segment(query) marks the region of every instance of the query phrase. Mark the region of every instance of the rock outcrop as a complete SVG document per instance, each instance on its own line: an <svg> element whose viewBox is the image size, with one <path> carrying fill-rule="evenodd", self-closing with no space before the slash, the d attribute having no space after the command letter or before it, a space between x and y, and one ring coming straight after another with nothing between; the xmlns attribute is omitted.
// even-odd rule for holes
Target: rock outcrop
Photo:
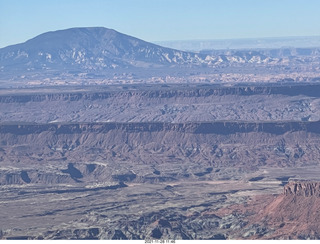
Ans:
<svg viewBox="0 0 320 244"><path fill-rule="evenodd" d="M285 184L283 193L274 198L271 196L258 204L255 207L260 205L260 208L256 208L257 213L251 216L249 221L251 224L247 228L256 226L265 228L267 235L261 236L257 235L250 237L253 239L320 239L320 228L319 224L320 212L320 181L290 181L286 186Z"/></svg>
<svg viewBox="0 0 320 244"><path fill-rule="evenodd" d="M291 181L293 182L289 182L284 188L284 195L287 196L293 196L312 197L312 196L316 197L320 197L320 182L304 181Z"/></svg>

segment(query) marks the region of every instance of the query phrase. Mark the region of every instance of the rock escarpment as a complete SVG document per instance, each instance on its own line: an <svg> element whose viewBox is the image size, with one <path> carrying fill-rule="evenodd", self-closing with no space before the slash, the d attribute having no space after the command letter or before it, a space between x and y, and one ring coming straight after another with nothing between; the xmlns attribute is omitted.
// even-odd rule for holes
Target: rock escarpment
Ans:
<svg viewBox="0 0 320 244"><path fill-rule="evenodd" d="M289 182L284 188L284 195L287 196L295 196L310 197L314 196L315 197L320 197L320 182L304 181L291 181L293 182Z"/></svg>
<svg viewBox="0 0 320 244"><path fill-rule="evenodd" d="M55 123L47 124L9 123L0 125L0 160L2 167L0 180L2 184L54 183L65 183L98 179L104 181L162 182L193 178L210 179L210 180L231 177L217 172L221 169L228 169L252 172L266 166L283 168L315 165L320 159L320 151L318 147L320 141L319 128L320 122L297 122L277 123L263 122L259 123L241 122L181 123L122 123L111 122L107 123ZM83 174L83 178L74 177L71 171L77 175ZM91 171L92 167L99 169Z"/></svg>
<svg viewBox="0 0 320 244"><path fill-rule="evenodd" d="M159 99L164 98L168 99L172 98L180 100L183 99L189 99L205 97L216 96L236 95L243 96L277 94L291 96L304 95L314 97L320 97L320 84L311 84L274 85L276 84L260 86L259 85L237 86L232 87L212 85L208 84L203 86L199 85L194 87L185 85L185 87L172 85L147 87L133 86L132 85L131 90L114 90L102 87L102 88L98 90L94 86L91 92L83 91L72 91L72 87L64 91L58 90L54 90L44 93L40 88L39 92L31 93L13 94L8 94L0 95L0 103L16 103L39 102L46 101L50 102L57 101L73 101L88 100L92 101L109 98L122 100L131 98L140 99Z"/></svg>
<svg viewBox="0 0 320 244"><path fill-rule="evenodd" d="M320 228L319 224L320 212L320 181L302 181L290 181L284 188L283 194L281 194L273 199L271 197L264 202L269 201L268 205L257 210L257 214L251 218L253 224L250 226L261 226L267 230L268 235L264 236L254 236L253 239L320 239ZM260 205L266 205L262 201Z"/></svg>
<svg viewBox="0 0 320 244"><path fill-rule="evenodd" d="M4 123L0 124L0 133L5 134L17 135L40 134L46 131L56 135L65 134L96 133L107 133L116 130L128 133L136 133L145 132L149 133L160 132L172 132L196 134L215 134L230 135L238 133L249 133L254 132L258 133L283 134L293 132L303 132L319 134L320 132L320 121L312 122L240 122L218 121L216 122L198 122L176 123L151 122L125 123L116 122L100 123L54 123L46 124L24 123Z"/></svg>
<svg viewBox="0 0 320 244"><path fill-rule="evenodd" d="M18 91L6 90L0 91L0 121L13 121L39 123L72 122L80 123L85 122L168 122L172 123L226 121L268 121L272 122L277 121L320 121L320 86L316 84L312 85L287 85L273 84L268 86L250 85L243 86L201 85L148 85L144 87L137 85L103 87L99 89L95 87L84 88L78 87L62 89L56 88L39 88L32 91L23 89Z"/></svg>

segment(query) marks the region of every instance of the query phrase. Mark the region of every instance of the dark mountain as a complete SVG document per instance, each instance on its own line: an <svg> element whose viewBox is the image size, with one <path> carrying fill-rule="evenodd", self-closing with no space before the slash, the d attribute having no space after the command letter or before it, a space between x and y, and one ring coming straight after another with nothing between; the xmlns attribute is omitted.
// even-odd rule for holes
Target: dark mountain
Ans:
<svg viewBox="0 0 320 244"><path fill-rule="evenodd" d="M97 70L121 67L155 67L160 66L194 64L201 64L205 55L201 55L165 48L118 32L114 30L100 27L94 27L92 28L75 28L64 30L49 32L40 35L21 44L14 45L0 49L0 66L2 70L39 70L58 69L71 70L76 69L93 70Z"/></svg>

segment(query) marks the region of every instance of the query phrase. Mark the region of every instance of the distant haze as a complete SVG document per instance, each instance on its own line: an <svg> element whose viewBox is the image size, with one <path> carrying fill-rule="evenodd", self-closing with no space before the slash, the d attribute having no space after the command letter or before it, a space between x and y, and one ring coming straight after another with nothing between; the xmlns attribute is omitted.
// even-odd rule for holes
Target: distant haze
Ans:
<svg viewBox="0 0 320 244"><path fill-rule="evenodd" d="M186 0L86 0L50 1L30 0L26 1L16 0L5 1L1 0L0 5L0 47L21 43L41 33L75 27L88 27L93 26L110 28L149 42L172 40L200 40L271 37L302 36L320 36L320 17L319 13L320 5L320 0Z"/></svg>
<svg viewBox="0 0 320 244"><path fill-rule="evenodd" d="M160 41L155 43L162 46L180 50L189 51L214 50L227 49L248 49L271 48L277 48L290 47L299 48L306 47L304 48L316 47L320 47L320 36L310 36L306 37L285 37L263 38L234 39L207 40L188 40L166 41Z"/></svg>

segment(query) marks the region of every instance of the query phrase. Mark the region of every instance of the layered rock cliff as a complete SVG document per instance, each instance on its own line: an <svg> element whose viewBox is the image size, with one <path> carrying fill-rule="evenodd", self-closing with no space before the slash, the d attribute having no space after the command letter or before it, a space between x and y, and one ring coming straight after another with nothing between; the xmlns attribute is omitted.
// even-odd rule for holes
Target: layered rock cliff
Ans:
<svg viewBox="0 0 320 244"><path fill-rule="evenodd" d="M263 220L263 224L269 229L269 235L262 238L275 239L319 239L320 235L320 228L319 224L320 212L320 181L290 181L284 188L284 192L280 195L272 200L254 219L262 224L261 220Z"/></svg>
<svg viewBox="0 0 320 244"><path fill-rule="evenodd" d="M0 95L0 103L20 103L50 101L71 101L89 100L91 101L110 98L123 100L124 99L129 99L133 97L136 99L147 98L147 99L164 98L168 99L171 98L177 99L186 98L188 99L204 97L216 96L237 95L242 96L278 94L290 96L304 95L312 97L320 97L320 84L303 84L299 85L295 84L290 85L270 85L258 86L260 85L225 87L221 87L214 85L206 85L202 89L200 84L199 87L176 87L167 86L161 87L155 86L152 88L139 87L139 91L136 87L131 87L132 90L122 91L111 90L111 91L99 89L103 91L92 91L88 92L84 91L72 91L68 92L68 88L66 91L42 92L40 89L38 93L4 95Z"/></svg>
<svg viewBox="0 0 320 244"><path fill-rule="evenodd" d="M289 196L293 196L312 197L312 196L316 197L320 197L320 182L304 181L291 181L293 182L289 182L284 188L284 195Z"/></svg>
<svg viewBox="0 0 320 244"><path fill-rule="evenodd" d="M172 123L227 121L320 121L320 85L260 86L227 87L210 85L206 86L189 85L181 86L159 86L148 87L130 86L123 88L116 87L85 90L85 88L63 89L47 89L23 90L14 92L9 90L0 91L0 121L14 121L40 123L65 122L166 122Z"/></svg>
<svg viewBox="0 0 320 244"><path fill-rule="evenodd" d="M240 122L218 121L216 122L198 122L176 123L151 122L129 123L112 122L102 123L57 123L45 124L23 123L4 123L0 124L0 133L6 133L20 135L35 134L39 134L46 131L57 135L62 134L96 133L107 133L114 130L130 133L140 133L145 132L149 133L158 132L172 132L198 134L216 134L229 135L239 133L244 133L257 132L275 134L284 134L288 132L297 132L299 131L320 134L320 121L312 122L297 122L293 121L285 122Z"/></svg>
<svg viewBox="0 0 320 244"><path fill-rule="evenodd" d="M70 176L70 162L76 169L75 174L81 173L84 177L104 179L118 182L120 178L132 181L173 181L192 177L210 179L217 179L222 176L218 170L230 168L253 172L264 166L277 167L293 167L315 165L320 159L320 151L318 147L320 140L320 122L257 123L239 122L183 123L111 123L80 123L24 124L10 123L0 125L0 161L3 166L3 184L9 184L47 181L67 182L79 179ZM141 165L146 165L152 177L145 177L145 168L139 173ZM91 174L89 167L99 168L95 173L104 172L98 175ZM96 162L101 162L109 167L101 167ZM34 168L42 168L44 172L36 172ZM121 172L113 175L107 171L114 172ZM159 167L163 168L166 172L159 170ZM12 166L17 167L14 171Z"/></svg>

